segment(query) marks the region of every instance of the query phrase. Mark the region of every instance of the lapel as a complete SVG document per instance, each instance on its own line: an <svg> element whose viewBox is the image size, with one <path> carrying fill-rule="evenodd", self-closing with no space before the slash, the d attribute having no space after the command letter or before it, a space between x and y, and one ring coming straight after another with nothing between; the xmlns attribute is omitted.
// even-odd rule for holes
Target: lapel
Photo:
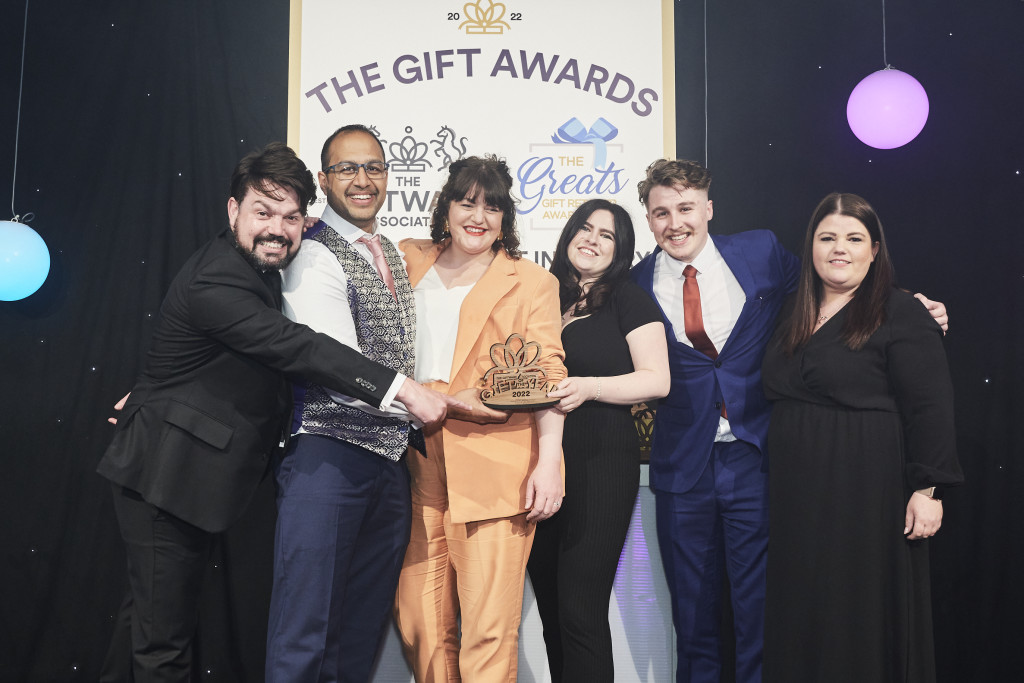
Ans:
<svg viewBox="0 0 1024 683"><path fill-rule="evenodd" d="M662 312L662 316L666 329L666 335L669 345L677 348L683 353L689 355L694 359L702 359L710 361L709 357L678 340L673 324L658 301L654 291L654 276L656 268L656 260L658 255L663 250L657 245L651 255L637 266L639 275L637 282L655 301Z"/></svg>
<svg viewBox="0 0 1024 683"><path fill-rule="evenodd" d="M466 363L468 354L482 334L496 304L514 288L518 282L516 265L514 261L506 256L504 249L498 252L488 268L467 296L461 309L458 332L453 360L451 378L457 377ZM506 339L491 339L485 341L488 347L495 343L504 343ZM524 334L526 330L513 330Z"/></svg>
<svg viewBox="0 0 1024 683"><path fill-rule="evenodd" d="M733 340L741 336L743 329L751 318L751 300L758 301L754 294L757 290L757 284L751 270L747 254L740 244L740 240L733 239L730 235L712 237L716 247L744 291L745 299L741 312L726 343L720 351L720 355L724 354L733 344Z"/></svg>
<svg viewBox="0 0 1024 683"><path fill-rule="evenodd" d="M467 361L467 356L481 335L495 305L518 284L516 262L506 256L505 250L500 250L483 275L466 297L461 308L458 330L450 378L454 381ZM441 246L427 242L408 240L400 244L406 256L406 265L411 285L415 287L433 265L441 251ZM492 339L487 344L504 343L506 339Z"/></svg>

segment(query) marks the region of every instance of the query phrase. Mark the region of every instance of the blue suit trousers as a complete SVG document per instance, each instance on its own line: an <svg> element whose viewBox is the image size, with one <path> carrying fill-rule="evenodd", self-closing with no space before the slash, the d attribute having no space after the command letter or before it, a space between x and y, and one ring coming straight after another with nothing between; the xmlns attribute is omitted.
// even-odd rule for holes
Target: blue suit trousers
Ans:
<svg viewBox="0 0 1024 683"><path fill-rule="evenodd" d="M411 502L408 470L404 461L394 462L352 444L323 436L300 434L291 440L287 453L276 468L278 513L275 541L274 578L268 633L266 677L267 683L364 683L370 679L373 664L389 623L399 574L410 535Z"/></svg>

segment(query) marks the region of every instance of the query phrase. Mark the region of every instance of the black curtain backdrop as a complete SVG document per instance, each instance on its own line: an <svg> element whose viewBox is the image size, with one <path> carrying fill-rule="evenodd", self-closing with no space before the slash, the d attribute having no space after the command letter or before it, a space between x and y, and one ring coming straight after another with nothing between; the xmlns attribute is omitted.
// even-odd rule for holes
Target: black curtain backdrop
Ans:
<svg viewBox="0 0 1024 683"><path fill-rule="evenodd" d="M286 137L288 9L287 0L139 3L38 1L30 4L14 211L37 215L31 226L45 238L53 257L49 278L39 291L21 302L0 302L2 511L0 546L0 681L96 681L126 582L123 555L106 483L93 472L111 434L105 419L141 368L154 316L170 280L189 254L226 225L227 182L235 162L252 149ZM1024 416L1021 397L1024 287L1022 204L1024 197L1024 31L1022 0L888 2L888 62L920 79L931 99L931 117L919 138L900 150L876 151L855 140L845 121L845 101L857 81L882 66L881 3L757 1L707 3L708 144L705 150L704 75L704 1L676 2L678 154L705 161L715 174L713 233L770 227L796 252L812 208L830 190L857 192L872 201L883 219L902 285L946 302L953 319L946 345L956 387L958 442L968 485L947 495L945 525L932 544L936 638L941 681L983 682L1020 680L1016 656L1024 637L1022 447L1012 433ZM262 676L273 523L273 492L268 484L242 522L225 535L207 582L197 652L202 681L260 681ZM0 212L10 207L24 3L12 0L3 5L0 51ZM515 109L485 112L503 126L515 122ZM595 41L644 40L606 29ZM341 50L346 28L337 27Z"/></svg>

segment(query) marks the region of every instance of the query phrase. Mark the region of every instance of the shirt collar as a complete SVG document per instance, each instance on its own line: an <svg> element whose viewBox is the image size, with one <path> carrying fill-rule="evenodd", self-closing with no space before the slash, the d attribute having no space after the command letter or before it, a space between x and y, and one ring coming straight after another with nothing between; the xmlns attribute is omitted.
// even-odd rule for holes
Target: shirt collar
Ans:
<svg viewBox="0 0 1024 683"><path fill-rule="evenodd" d="M355 244L356 240L368 234L358 227L343 218L328 205L325 205L325 208L321 216L320 220L327 224L337 233L351 244ZM378 225L375 220L371 235L376 234Z"/></svg>
<svg viewBox="0 0 1024 683"><path fill-rule="evenodd" d="M688 265L692 265L699 273L705 273L721 264L724 260L714 243L712 236L708 234L708 240L698 255L688 264L672 257L665 251L661 251L662 262L665 272L674 278L682 278L683 269Z"/></svg>

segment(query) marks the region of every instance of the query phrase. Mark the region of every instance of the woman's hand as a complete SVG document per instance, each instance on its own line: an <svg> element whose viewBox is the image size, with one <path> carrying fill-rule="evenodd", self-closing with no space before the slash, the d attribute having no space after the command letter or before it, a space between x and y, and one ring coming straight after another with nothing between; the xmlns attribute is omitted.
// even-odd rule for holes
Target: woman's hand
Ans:
<svg viewBox="0 0 1024 683"><path fill-rule="evenodd" d="M938 531L941 525L943 510L941 501L931 498L915 491L911 496L907 504L904 534L908 540L914 540L931 537Z"/></svg>
<svg viewBox="0 0 1024 683"><path fill-rule="evenodd" d="M448 406L448 418L471 422L484 425L489 424L502 424L508 421L511 411L500 411L488 407L481 402L479 389L468 388L454 394L455 398L470 406L471 410L467 411L454 406Z"/></svg>
<svg viewBox="0 0 1024 683"><path fill-rule="evenodd" d="M550 518L559 510L564 494L559 460L542 458L530 476L527 483L525 504L530 511L527 516L527 521L535 522Z"/></svg>
<svg viewBox="0 0 1024 683"><path fill-rule="evenodd" d="M580 406L583 402L596 398L601 379L594 377L565 377L557 386L555 390L548 393L548 397L560 399L559 403L554 407L563 413L568 413Z"/></svg>

